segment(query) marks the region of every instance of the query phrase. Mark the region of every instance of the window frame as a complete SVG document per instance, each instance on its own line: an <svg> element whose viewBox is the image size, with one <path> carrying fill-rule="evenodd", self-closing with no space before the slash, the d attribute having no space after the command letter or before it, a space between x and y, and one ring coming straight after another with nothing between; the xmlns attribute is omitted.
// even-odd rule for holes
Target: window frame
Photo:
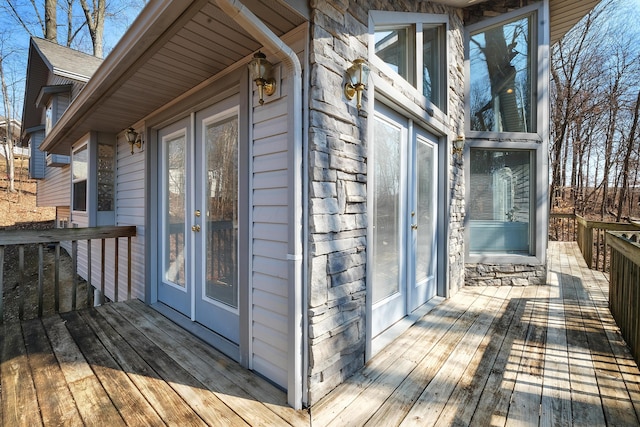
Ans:
<svg viewBox="0 0 640 427"><path fill-rule="evenodd" d="M487 19L465 27L464 48L464 86L465 102L464 106L465 112L465 132L468 137L494 139L515 139L527 141L544 141L548 134L549 116L548 95L548 83L549 77L548 66L549 62L548 57L548 28L545 28L545 24L548 20L548 9L545 1L540 3L524 7L511 12ZM536 42L536 46L528 47L532 55L530 60L531 66L530 84L531 118L536 131L530 132L516 132L480 131L471 129L471 108L470 104L471 94L470 74L471 70L470 57L470 43L471 35L532 15L530 32ZM542 98L546 102L539 102Z"/></svg>
<svg viewBox="0 0 640 427"><path fill-rule="evenodd" d="M490 253L469 254L469 215L464 216L465 263L482 263L499 265L510 264L520 264L542 265L546 264L546 247L548 231L549 191L549 161L548 157L549 141L549 84L550 80L549 33L549 5L547 0L476 23L465 28L465 125L464 170L465 180L470 180L470 148L492 148L504 150L511 149L531 150L535 158L532 180L535 184L533 193L532 218L530 219L532 239L530 243L531 255L498 255ZM536 133L517 133L470 131L469 109L469 34L473 32L515 19L534 12L537 14L536 29L537 38L536 57L531 59L535 62L535 67L532 71L536 80L536 113L537 129ZM468 184L465 188L465 200L470 200L470 189Z"/></svg>
<svg viewBox="0 0 640 427"><path fill-rule="evenodd" d="M530 254L511 254L490 252L478 253L470 253L470 244L465 244L465 263L517 264L541 264L545 262L546 256L546 239L548 227L548 220L545 214L548 205L547 200L548 191L546 189L548 178L544 172L548 169L547 153L538 142L521 142L516 145L507 145L498 141L475 141L465 148L465 179L469 182L471 174L470 153L471 148L501 151L529 151L531 156L530 179L531 184L530 195L529 246ZM465 215L464 224L464 232L465 242L470 242L470 215ZM471 197L471 186L465 185L465 200L469 201Z"/></svg>
<svg viewBox="0 0 640 427"><path fill-rule="evenodd" d="M71 163L71 211L75 214L83 215L84 216L88 215L90 207L89 198L89 188L90 160L91 153L89 140L84 140L83 142L72 148ZM76 158L79 152L82 151L86 152L86 170L83 178L75 178ZM84 181L85 185L85 198L84 209L76 209L76 185Z"/></svg>
<svg viewBox="0 0 640 427"><path fill-rule="evenodd" d="M449 96L449 40L448 36L449 26L449 16L444 14L435 14L407 12L369 11L369 59L370 63L388 76L400 78L393 80L402 90L408 92L423 105L441 111L445 116L448 110ZM407 28L413 31L413 35L407 38L413 42L413 48L407 46L408 59L407 63L408 71L408 80L395 71L375 54L375 30ZM443 26L442 42L441 46L444 56L439 65L439 74L441 78L438 96L440 100L440 106L434 103L424 95L423 80L423 71L424 65L423 56L424 42L423 33L425 25Z"/></svg>

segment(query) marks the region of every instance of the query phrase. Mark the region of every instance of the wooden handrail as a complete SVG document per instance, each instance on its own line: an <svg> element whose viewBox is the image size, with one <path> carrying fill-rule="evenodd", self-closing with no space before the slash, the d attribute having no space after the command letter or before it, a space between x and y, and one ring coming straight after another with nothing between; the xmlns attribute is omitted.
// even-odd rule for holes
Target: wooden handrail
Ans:
<svg viewBox="0 0 640 427"><path fill-rule="evenodd" d="M6 230L0 231L0 323L4 322L4 312L5 308L4 299L4 264L6 260L5 247L10 246L18 246L19 289L18 316L23 319L25 298L24 291L24 278L25 274L24 257L24 251L25 245L38 244L38 259L39 257L37 296L37 315L42 318L44 301L44 244L53 244L55 249L54 296L54 311L59 313L60 305L60 276L59 272L60 264L60 247L62 242L71 242L73 278L71 298L71 309L76 310L77 304L78 274L77 270L78 258L78 241L86 241L88 246L87 255L87 305L91 305L91 268L92 262L90 249L92 240L100 240L102 244L102 258L100 275L104 276L105 264L104 260L106 239L116 239L115 263L114 267L116 276L114 286L118 287L118 267L119 263L117 238L127 238L128 249L127 254L131 255L131 240L136 234L136 226L104 226L100 227L76 228L38 230ZM127 257L127 298L131 298L131 256ZM104 279L100 287L100 302L104 303ZM117 301L117 289L115 295Z"/></svg>
<svg viewBox="0 0 640 427"><path fill-rule="evenodd" d="M636 362L640 364L640 243L640 232L608 232L607 237L607 244L611 249L611 260L609 294L609 306L612 314L625 340L629 346Z"/></svg>

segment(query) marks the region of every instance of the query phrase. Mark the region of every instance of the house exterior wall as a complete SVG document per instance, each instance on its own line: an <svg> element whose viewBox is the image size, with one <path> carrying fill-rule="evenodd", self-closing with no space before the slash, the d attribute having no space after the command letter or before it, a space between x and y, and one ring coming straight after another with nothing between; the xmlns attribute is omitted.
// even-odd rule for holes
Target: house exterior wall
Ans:
<svg viewBox="0 0 640 427"><path fill-rule="evenodd" d="M66 206L70 206L70 187L71 183L70 166L63 167L46 167L44 179L37 182L36 205L40 207Z"/></svg>
<svg viewBox="0 0 640 427"><path fill-rule="evenodd" d="M145 290L145 235L146 231L145 220L146 199L145 180L147 151L137 152L131 156L130 147L123 135L119 136L117 146L115 196L115 226L136 226L137 234L131 240L132 288L132 297L144 300ZM120 239L119 256L120 260L119 281L119 296L127 296L127 270L123 267L127 265L127 239ZM135 129L139 133L143 134L144 129Z"/></svg>
<svg viewBox="0 0 640 427"><path fill-rule="evenodd" d="M366 92L362 111L358 114L353 102L348 103L342 94L345 71L355 58L368 58L369 11L395 11L446 15L448 19L448 115L434 115L427 127L440 129L442 138L452 140L463 122L463 31L461 14L458 10L427 2L407 2L330 0L312 2L311 42L309 158L309 294L308 327L309 339L309 404L313 403L364 365L366 348L367 225L369 220L367 210L367 121L374 116L367 108L367 99L375 95L370 88ZM448 259L449 292L453 292L463 284L464 253L463 249L462 224L464 213L464 179L460 158L450 157L448 175L448 235L442 237L450 241ZM426 109L405 87L379 70L372 69L373 80L383 83L387 90L401 95L407 103L401 107L423 113Z"/></svg>
<svg viewBox="0 0 640 427"><path fill-rule="evenodd" d="M46 154L38 149L43 140L45 135L44 133L44 129L31 133L30 140L29 174L30 179L40 179L45 178L46 160Z"/></svg>

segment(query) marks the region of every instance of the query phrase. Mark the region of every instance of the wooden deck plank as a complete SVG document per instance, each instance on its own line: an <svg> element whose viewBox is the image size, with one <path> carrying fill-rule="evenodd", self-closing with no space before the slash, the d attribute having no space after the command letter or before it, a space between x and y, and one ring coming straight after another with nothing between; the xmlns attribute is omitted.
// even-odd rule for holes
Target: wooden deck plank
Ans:
<svg viewBox="0 0 640 427"><path fill-rule="evenodd" d="M199 357L211 364L211 368L221 372L227 379L240 386L253 398L260 401L270 410L275 413L291 425L300 427L309 426L309 417L306 411L297 411L288 406L286 395L282 390L276 388L267 381L245 369L205 343L188 333L156 311L146 306L138 300L133 300L126 303L152 322L170 337L175 346L181 346L187 348Z"/></svg>
<svg viewBox="0 0 640 427"><path fill-rule="evenodd" d="M157 413L114 359L104 345L78 312L61 314L73 339L82 350L85 358L92 368L96 376L111 399L128 426L139 426L162 425L163 421Z"/></svg>
<svg viewBox="0 0 640 427"><path fill-rule="evenodd" d="M568 351L571 356L569 360L569 371L571 386L572 418L575 425L605 425L605 420L600 398L592 360L590 354L588 342L579 305L577 301L575 285L576 278L568 272L570 259L562 252L560 256L562 265L559 278L563 293Z"/></svg>
<svg viewBox="0 0 640 427"><path fill-rule="evenodd" d="M96 377L67 330L63 320L58 316L53 316L42 320L54 352L83 421L87 425L101 424L105 420L109 420L109 424L115 426L125 426L124 422L111 400Z"/></svg>
<svg viewBox="0 0 640 427"><path fill-rule="evenodd" d="M586 266L581 266L581 272L585 278L586 288L591 301L597 302L596 309L609 343L618 368L626 386L630 401L634 407L636 416L640 421L640 371L632 355L629 347L626 343L609 309L608 301L609 299L609 284L607 276L601 272L587 269ZM573 252L579 254L579 251Z"/></svg>
<svg viewBox="0 0 640 427"><path fill-rule="evenodd" d="M41 426L42 422L39 410L37 397L22 333L21 325L17 322L10 322L2 325L2 339L0 379L1 377L3 415L2 424L6 426Z"/></svg>
<svg viewBox="0 0 640 427"><path fill-rule="evenodd" d="M612 319L602 320L597 308L598 304L605 304L601 295L595 296L590 293L583 280L575 281L578 300L580 307L595 370L598 387L606 419L608 425L637 425L640 421L637 416L626 387L620 387L624 382L604 328L605 323L613 323ZM576 277L586 278L590 276L590 271L584 263L571 264L572 274ZM589 287L596 287L592 283Z"/></svg>
<svg viewBox="0 0 640 427"><path fill-rule="evenodd" d="M493 292L480 297L469 310L479 314L453 349L442 349L447 358L443 366L438 371L415 402L400 425L414 426L435 425L464 371L459 366L468 366L478 349L483 339L509 292L510 288L506 287L492 287Z"/></svg>
<svg viewBox="0 0 640 427"><path fill-rule="evenodd" d="M539 286L533 306L532 314L529 323L529 327L523 349L520 364L517 370L516 380L507 418L507 425L538 425L542 393L544 354L547 330L548 308L549 286Z"/></svg>
<svg viewBox="0 0 640 427"><path fill-rule="evenodd" d="M437 307L426 317L422 319L367 363L365 367L351 377L311 408L312 424L325 426L352 405L365 390L372 385L384 371L396 365L400 352L404 351L403 360L412 360L416 362L421 360L420 355L429 351L473 302L478 298L483 290L478 288L466 289L456 297ZM420 342L420 346L415 346L416 342Z"/></svg>
<svg viewBox="0 0 640 427"><path fill-rule="evenodd" d="M527 331L532 309L532 301L535 297L538 288L529 286L524 288L521 301L518 305L512 324L503 342L498 355L491 369L491 373L485 385L471 422L474 425L505 425L513 388L515 384L516 374L522 354L522 347Z"/></svg>
<svg viewBox="0 0 640 427"><path fill-rule="evenodd" d="M491 373L501 347L518 309L522 301L523 287L511 287L509 295L504 301L497 315L478 348L478 355L471 360L443 410L435 425L440 426L465 426L470 424L485 385Z"/></svg>
<svg viewBox="0 0 640 427"><path fill-rule="evenodd" d="M41 321L37 318L22 323L25 344L42 418L44 425L82 426L83 423L61 369L58 364Z"/></svg>
<svg viewBox="0 0 640 427"><path fill-rule="evenodd" d="M119 304L111 306L121 314L123 318L135 319L131 324L142 332L145 336L159 346L178 364L214 393L217 397L245 420L249 425L281 425L287 422L271 411L262 403L255 399L239 385L229 380L217 369L211 358L202 359L192 352L190 347L176 344L174 339L168 335L153 322L143 316L128 304Z"/></svg>
<svg viewBox="0 0 640 427"><path fill-rule="evenodd" d="M107 321L94 309L80 312L87 323L94 331L98 337L109 350L113 357L127 374L131 380L150 403L166 424L176 426L201 426L205 424L191 408L184 401L154 370L131 346L127 340L115 331Z"/></svg>
<svg viewBox="0 0 640 427"><path fill-rule="evenodd" d="M211 392L189 372L176 363L159 347L145 336L115 310L110 303L98 309L115 330L122 335L126 336L127 341L147 362L164 381L169 384L198 415L208 425L222 426L226 425L231 426L247 425L244 420L221 401L216 395Z"/></svg>
<svg viewBox="0 0 640 427"><path fill-rule="evenodd" d="M548 327L544 359L544 375L540 414L540 427L565 426L571 426L572 422L569 371L569 359L563 297L562 290L559 285L558 273L550 270L546 280L552 288L549 296Z"/></svg>

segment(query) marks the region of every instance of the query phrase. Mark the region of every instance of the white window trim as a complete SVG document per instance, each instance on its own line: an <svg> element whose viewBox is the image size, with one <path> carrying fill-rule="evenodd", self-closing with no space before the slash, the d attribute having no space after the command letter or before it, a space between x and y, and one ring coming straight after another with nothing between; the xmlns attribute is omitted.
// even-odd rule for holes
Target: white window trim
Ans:
<svg viewBox="0 0 640 427"><path fill-rule="evenodd" d="M71 160L70 158L71 166L71 192L70 209L72 213L72 216L77 216L88 217L90 208L89 185L90 180L89 177L91 168L90 165L90 161L91 151L89 141L90 143L90 137L72 147ZM74 179L74 158L77 152L82 151L80 150L85 149L87 154L87 169L85 179ZM75 195L75 184L82 181L86 181L85 200L85 210L76 210L74 205Z"/></svg>
<svg viewBox="0 0 640 427"><path fill-rule="evenodd" d="M429 109L437 111L446 117L449 103L449 71L450 67L449 42L449 16L444 14L436 14L405 12L369 11L369 63L382 72L394 79L394 84L400 86L402 90L406 91L419 100L420 104ZM397 73L375 54L375 28L386 26L392 27L415 26L414 51L409 53L414 54L413 68L410 75L417 81L415 86ZM424 96L423 91L422 67L423 59L423 28L424 24L444 25L444 50L446 57L443 66L442 80L441 84L444 88L441 93L442 99L442 108L434 104Z"/></svg>
<svg viewBox="0 0 640 427"><path fill-rule="evenodd" d="M548 102L540 103L536 100L543 99L548 100L549 65L549 23L548 0L544 1L470 25L465 28L464 53L465 103L465 131L467 136L475 138L516 140L527 141L546 141L548 137L549 117L549 109ZM532 50L536 56L532 58L532 77L536 78L535 85L532 85L532 98L535 102L536 111L534 115L536 122L536 132L527 133L519 132L473 131L470 127L470 83L469 79L470 71L469 45L471 34L518 18L528 16L535 13L536 17L532 30L537 42L537 49Z"/></svg>
<svg viewBox="0 0 640 427"><path fill-rule="evenodd" d="M548 175L549 123L549 83L550 79L549 44L549 7L548 0L544 0L539 3L471 25L465 29L465 99L469 100L469 60L468 56L469 36L471 32L522 16L537 11L538 16L537 23L538 44L537 49L537 100L541 99L545 102L537 102L537 133L507 133L470 131L469 112L469 105L465 100L465 129L467 136L464 154L464 166L466 180L470 177L469 149L474 148L519 149L534 151L535 162L533 174L535 178L532 196L532 216L531 221L532 255L523 255L469 254L469 245L465 243L465 263L510 264L523 264L544 265L546 261L546 250L548 226L549 179ZM468 214L464 219L465 229L465 242L469 242ZM465 200L470 200L470 188L466 185Z"/></svg>

